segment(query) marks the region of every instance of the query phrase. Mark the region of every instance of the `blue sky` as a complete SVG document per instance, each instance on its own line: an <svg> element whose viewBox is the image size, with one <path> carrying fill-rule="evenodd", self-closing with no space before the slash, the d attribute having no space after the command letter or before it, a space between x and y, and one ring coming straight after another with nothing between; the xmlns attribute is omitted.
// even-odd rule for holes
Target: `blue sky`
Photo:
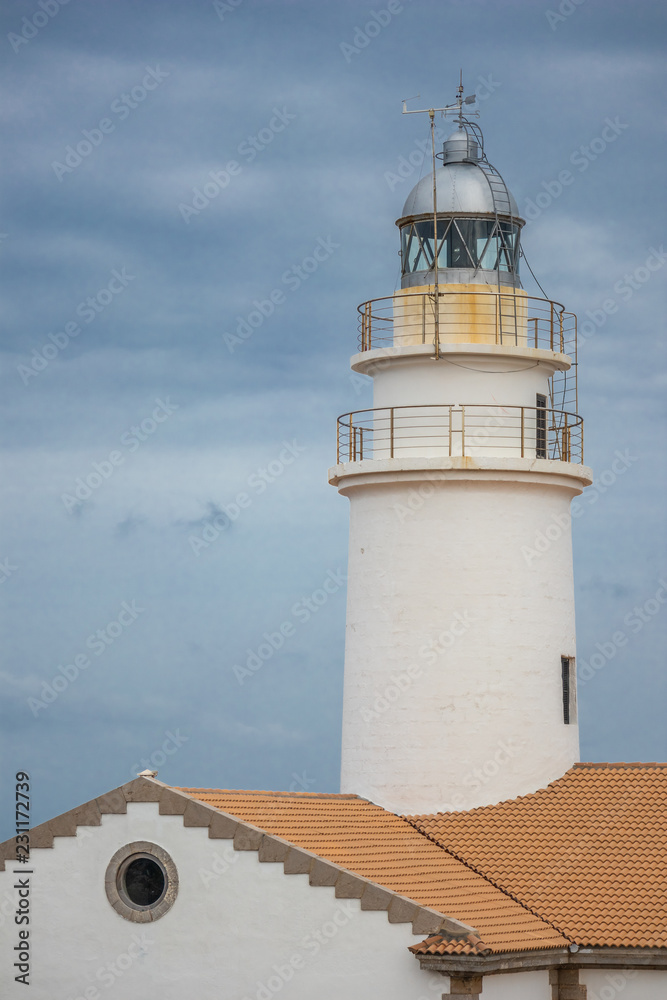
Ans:
<svg viewBox="0 0 667 1000"><path fill-rule="evenodd" d="M4 836L10 835L13 772L23 768L32 774L35 823L128 780L150 761L171 784L334 791L338 780L348 508L325 478L334 457L336 414L370 405L370 387L347 368L356 343L356 304L392 292L398 276L396 217L420 170L397 182L397 171L428 133L424 117L400 115L401 99L420 93L422 106L451 102L462 66L468 91L477 90L487 150L530 219L523 238L529 260L546 292L589 323L580 351L580 411L585 416L587 461L602 478L574 525L579 663L612 644L613 653L579 691L583 760L666 759L665 608L642 612L640 628L630 624L667 578L665 538L664 212L664 11L652 1L512 2L409 0L377 4L251 0L228 2L10 2L5 3L2 28L5 137L3 232L3 550L4 643L2 704ZM277 649L251 678L237 674L268 633ZM325 604L308 613L308 600L326 579L340 581ZM60 690L48 706L34 705L58 674ZM558 174L568 168L574 180L559 191ZM619 629L629 634L622 647L611 642ZM301 268L317 247L316 270Z"/></svg>

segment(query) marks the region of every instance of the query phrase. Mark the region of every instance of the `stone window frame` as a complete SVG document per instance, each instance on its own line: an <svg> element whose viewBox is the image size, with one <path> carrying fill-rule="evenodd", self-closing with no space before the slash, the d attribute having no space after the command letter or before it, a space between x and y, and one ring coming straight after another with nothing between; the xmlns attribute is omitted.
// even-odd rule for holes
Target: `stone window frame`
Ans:
<svg viewBox="0 0 667 1000"><path fill-rule="evenodd" d="M120 916L132 922L140 923L158 920L170 910L177 897L179 885L178 873L174 861L165 849L151 842L139 841L125 845L115 852L107 867L105 875L105 891L110 904ZM157 903L147 906L139 906L128 902L121 894L119 882L128 860L136 855L150 857L158 863L165 873L167 885L164 893Z"/></svg>

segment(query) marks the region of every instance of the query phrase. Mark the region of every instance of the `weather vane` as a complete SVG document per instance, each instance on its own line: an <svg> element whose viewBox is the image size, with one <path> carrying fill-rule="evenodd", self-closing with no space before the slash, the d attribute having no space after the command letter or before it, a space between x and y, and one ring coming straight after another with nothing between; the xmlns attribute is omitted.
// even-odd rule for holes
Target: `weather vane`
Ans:
<svg viewBox="0 0 667 1000"><path fill-rule="evenodd" d="M426 109L408 110L407 105L407 101L416 99L419 95L414 98L405 99L402 103L402 114L411 114L428 113L432 123L436 112L440 112L443 118L453 117L458 119L458 123L461 128L464 124L463 106L466 105L466 115L479 117L479 110L467 110L467 106L474 104L476 100L476 95L474 94L464 97L464 88L462 80L462 69L460 72L460 81L457 91L455 103L444 107Z"/></svg>

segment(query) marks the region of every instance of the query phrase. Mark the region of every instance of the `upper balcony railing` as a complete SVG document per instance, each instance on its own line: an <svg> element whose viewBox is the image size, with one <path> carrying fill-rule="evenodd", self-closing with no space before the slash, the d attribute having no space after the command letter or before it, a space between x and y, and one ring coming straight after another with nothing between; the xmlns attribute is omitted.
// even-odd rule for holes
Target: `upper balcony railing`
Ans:
<svg viewBox="0 0 667 1000"><path fill-rule="evenodd" d="M526 295L522 290L499 291L495 286L480 285L474 290L440 290L438 296L438 346L461 344L482 344L540 348L569 355L576 361L577 343L577 318L559 303ZM358 306L359 320L359 347L362 352L381 347L407 347L423 344L434 344L436 335L436 302L434 294L404 289L391 296L371 300Z"/></svg>
<svg viewBox="0 0 667 1000"><path fill-rule="evenodd" d="M583 464L583 419L576 414L544 407L506 406L482 404L451 405L435 404L368 409L345 414L337 419L337 464L368 459L463 457L478 458L536 458Z"/></svg>

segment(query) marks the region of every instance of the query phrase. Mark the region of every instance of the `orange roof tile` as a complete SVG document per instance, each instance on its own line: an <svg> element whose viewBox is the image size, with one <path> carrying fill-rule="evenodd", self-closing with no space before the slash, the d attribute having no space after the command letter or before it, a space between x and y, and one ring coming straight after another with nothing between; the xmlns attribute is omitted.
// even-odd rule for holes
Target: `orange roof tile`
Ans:
<svg viewBox="0 0 667 1000"><path fill-rule="evenodd" d="M183 788L185 793L359 875L477 929L487 948L496 951L565 947L569 942L548 924L431 842L403 819L363 799L348 795L321 795L313 793L285 793ZM458 941L461 948L471 945Z"/></svg>
<svg viewBox="0 0 667 1000"><path fill-rule="evenodd" d="M667 947L667 764L617 764L578 764L544 790L509 801L464 812L406 817L419 831L546 920L578 944L588 946Z"/></svg>
<svg viewBox="0 0 667 1000"><path fill-rule="evenodd" d="M453 939L441 934L436 934L415 945L409 946L409 950L415 954L426 955L443 955L447 954L454 955L483 955L490 954L492 950L478 937L472 934L468 935L466 939Z"/></svg>

